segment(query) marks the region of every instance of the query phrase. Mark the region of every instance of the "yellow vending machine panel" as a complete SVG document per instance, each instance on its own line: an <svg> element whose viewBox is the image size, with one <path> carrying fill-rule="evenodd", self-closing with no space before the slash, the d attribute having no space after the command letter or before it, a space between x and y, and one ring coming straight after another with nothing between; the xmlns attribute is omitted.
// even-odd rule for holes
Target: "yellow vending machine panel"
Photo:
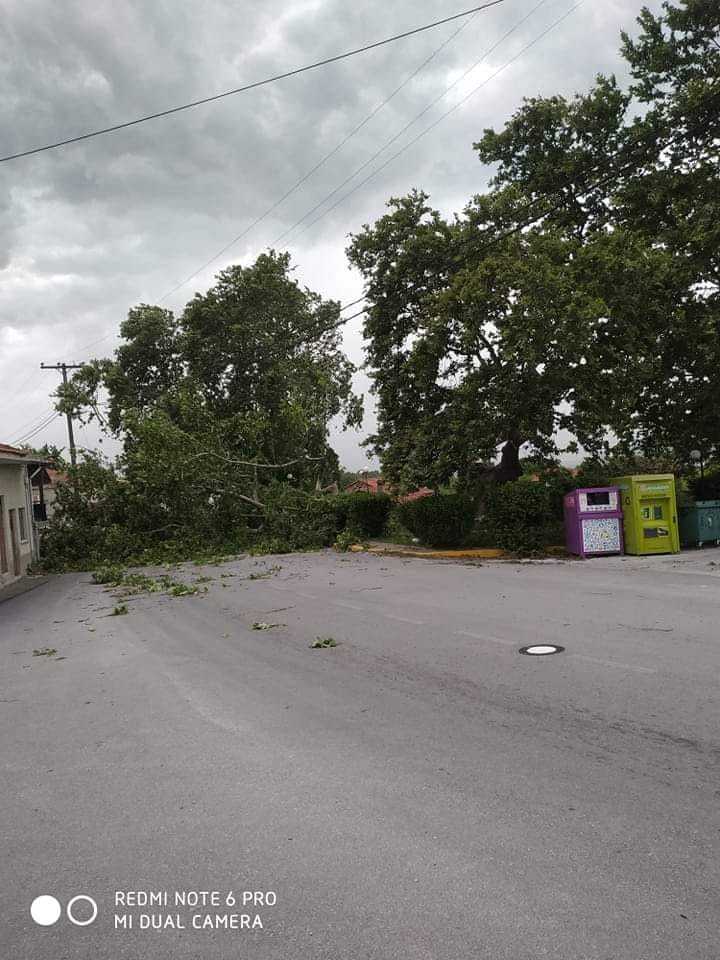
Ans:
<svg viewBox="0 0 720 960"><path fill-rule="evenodd" d="M626 553L638 555L676 553L680 550L674 475L638 475L614 478L611 483L620 488L622 505Z"/></svg>

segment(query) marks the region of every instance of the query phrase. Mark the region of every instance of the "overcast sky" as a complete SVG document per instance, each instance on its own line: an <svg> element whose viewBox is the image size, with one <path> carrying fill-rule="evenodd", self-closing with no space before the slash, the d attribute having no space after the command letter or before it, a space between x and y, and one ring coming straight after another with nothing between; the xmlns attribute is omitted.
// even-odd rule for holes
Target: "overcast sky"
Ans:
<svg viewBox="0 0 720 960"><path fill-rule="evenodd" d="M309 228L292 232L279 247L290 250L299 281L324 295L348 302L362 295L362 282L344 259L348 234L381 215L386 199L418 187L429 192L435 205L448 214L485 187L490 171L481 165L471 147L487 126L501 127L525 97L586 90L598 72L626 75L619 51L621 29L632 31L642 4L633 0L587 0L530 49L522 50L575 4L571 0L508 0L475 16L276 84L81 143L0 165L0 441L14 441L49 415L57 374L39 370L40 362L78 362L111 353L119 324L133 303L154 303L248 227L416 71L416 75L306 183L210 267L162 303L178 312L195 291L207 289L217 271L233 262L249 263L348 177L492 48L496 48L399 139L309 219L313 220L480 84L481 88L445 120ZM93 0L0 0L0 154L5 155L203 97L371 42L473 6L471 0L438 0L346 3L341 0L197 0L193 3ZM359 441L373 428L371 397L364 430L333 436L343 464L354 469L369 465ZM364 360L360 317L346 327L345 348L357 366ZM64 420L54 420L30 441L65 444ZM95 446L96 433L89 429L78 432L78 443ZM357 389L365 393L368 381L358 373ZM659 0L644 4L657 12Z"/></svg>

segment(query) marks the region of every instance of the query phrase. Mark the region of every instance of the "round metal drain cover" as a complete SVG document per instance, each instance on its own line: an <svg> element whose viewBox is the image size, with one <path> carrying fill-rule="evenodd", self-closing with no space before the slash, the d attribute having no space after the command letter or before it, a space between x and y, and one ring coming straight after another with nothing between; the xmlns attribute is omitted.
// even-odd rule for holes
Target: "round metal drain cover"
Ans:
<svg viewBox="0 0 720 960"><path fill-rule="evenodd" d="M563 652L565 648L563 646L544 644L533 645L520 648L519 653L529 656L548 656Z"/></svg>

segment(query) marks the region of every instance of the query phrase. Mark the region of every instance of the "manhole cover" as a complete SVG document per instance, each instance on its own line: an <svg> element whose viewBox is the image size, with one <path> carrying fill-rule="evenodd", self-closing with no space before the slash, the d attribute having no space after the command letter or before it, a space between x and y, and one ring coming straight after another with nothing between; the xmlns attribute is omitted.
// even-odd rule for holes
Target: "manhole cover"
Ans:
<svg viewBox="0 0 720 960"><path fill-rule="evenodd" d="M519 653L529 656L547 656L563 652L565 648L563 646L543 644L544 645L533 645L520 648Z"/></svg>

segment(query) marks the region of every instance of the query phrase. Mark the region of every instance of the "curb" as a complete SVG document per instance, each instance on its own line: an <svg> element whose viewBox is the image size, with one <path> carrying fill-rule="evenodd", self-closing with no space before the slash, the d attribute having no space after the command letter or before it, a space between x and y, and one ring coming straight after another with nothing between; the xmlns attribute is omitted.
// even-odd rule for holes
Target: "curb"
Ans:
<svg viewBox="0 0 720 960"><path fill-rule="evenodd" d="M378 555L398 556L422 559L500 559L507 556L506 550L485 548L481 549L455 550L433 550L421 551L410 548L397 548L369 547L366 552Z"/></svg>
<svg viewBox="0 0 720 960"><path fill-rule="evenodd" d="M25 576L0 589L0 603L14 598L39 587L48 582L50 578L47 576L41 576L33 577Z"/></svg>

